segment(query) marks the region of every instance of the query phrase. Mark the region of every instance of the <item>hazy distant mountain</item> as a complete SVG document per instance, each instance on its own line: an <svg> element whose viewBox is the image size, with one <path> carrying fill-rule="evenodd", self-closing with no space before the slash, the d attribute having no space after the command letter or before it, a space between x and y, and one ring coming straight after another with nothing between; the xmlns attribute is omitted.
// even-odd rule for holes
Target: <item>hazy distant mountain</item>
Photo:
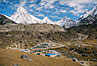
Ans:
<svg viewBox="0 0 97 66"><path fill-rule="evenodd" d="M79 24L79 22L77 22L67 17L64 17L63 19L55 23L56 24L64 28L69 28L74 26L78 26Z"/></svg>

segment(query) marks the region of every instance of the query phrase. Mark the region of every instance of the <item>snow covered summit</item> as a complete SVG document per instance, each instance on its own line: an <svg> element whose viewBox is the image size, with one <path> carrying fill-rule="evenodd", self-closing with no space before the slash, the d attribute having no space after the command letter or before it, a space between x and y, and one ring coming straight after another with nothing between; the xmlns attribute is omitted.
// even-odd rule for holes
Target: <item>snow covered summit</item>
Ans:
<svg viewBox="0 0 97 66"><path fill-rule="evenodd" d="M53 24L53 20L52 22L48 17L44 17L42 21L44 23L49 24Z"/></svg>
<svg viewBox="0 0 97 66"><path fill-rule="evenodd" d="M12 15L10 19L17 23L22 24L30 24L37 23L41 22L41 20L29 14L23 7L19 7L16 12Z"/></svg>

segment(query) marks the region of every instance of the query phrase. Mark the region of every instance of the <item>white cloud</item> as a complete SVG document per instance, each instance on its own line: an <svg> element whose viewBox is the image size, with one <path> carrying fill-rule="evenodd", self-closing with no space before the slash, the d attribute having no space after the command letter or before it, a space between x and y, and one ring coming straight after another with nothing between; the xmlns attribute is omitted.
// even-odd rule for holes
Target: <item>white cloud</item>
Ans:
<svg viewBox="0 0 97 66"><path fill-rule="evenodd" d="M36 6L36 4L30 4L29 7L31 8Z"/></svg>
<svg viewBox="0 0 97 66"><path fill-rule="evenodd" d="M42 17L46 16L42 14L38 14L38 16Z"/></svg>
<svg viewBox="0 0 97 66"><path fill-rule="evenodd" d="M57 0L40 0L43 2L54 3L55 1L59 1Z"/></svg>
<svg viewBox="0 0 97 66"><path fill-rule="evenodd" d="M61 0L60 3L60 4L64 5L68 5L70 7L74 8L75 13L77 11L76 15L78 13L82 13L87 9L83 9L88 7L89 6L86 7L86 3L87 5L89 4L93 5L91 4L96 4L97 0ZM73 11L73 13L74 13L74 12Z"/></svg>
<svg viewBox="0 0 97 66"><path fill-rule="evenodd" d="M13 11L14 10L15 10L20 7L25 7L25 6L27 2L27 0L19 0L19 3L14 4L10 2L9 3L15 6L11 6Z"/></svg>
<svg viewBox="0 0 97 66"><path fill-rule="evenodd" d="M61 10L63 9L59 10L59 12L63 13L67 13L67 10Z"/></svg>
<svg viewBox="0 0 97 66"><path fill-rule="evenodd" d="M75 2L70 2L67 4L71 7L75 7L79 5Z"/></svg>
<svg viewBox="0 0 97 66"><path fill-rule="evenodd" d="M87 9L86 4L95 4L97 1L97 0L41 0L41 5L43 5L42 8L51 8L52 9L56 7L56 6L53 5L54 2L59 1L60 4L63 5L68 5L70 7L75 8L71 11L69 11L76 15L79 15L79 13L84 13L86 10ZM66 10L62 10L56 9L59 11L57 12L67 13L67 11ZM69 13L69 12L68 11L68 13Z"/></svg>
<svg viewBox="0 0 97 66"><path fill-rule="evenodd" d="M62 17L56 16L49 16L50 18L57 19L62 19Z"/></svg>
<svg viewBox="0 0 97 66"><path fill-rule="evenodd" d="M77 2L75 3L92 3L97 2L97 0L73 0Z"/></svg>
<svg viewBox="0 0 97 66"><path fill-rule="evenodd" d="M70 12L75 15L78 16L79 16L79 15L78 11L72 10Z"/></svg>
<svg viewBox="0 0 97 66"><path fill-rule="evenodd" d="M42 11L42 8L44 7L39 7L34 10Z"/></svg>
<svg viewBox="0 0 97 66"><path fill-rule="evenodd" d="M56 1L58 0L41 0L41 3L40 3L43 7L48 8L53 8L56 7L52 4Z"/></svg>
<svg viewBox="0 0 97 66"><path fill-rule="evenodd" d="M22 7L26 5L25 4L28 2L26 1L21 1L19 5L20 6Z"/></svg>

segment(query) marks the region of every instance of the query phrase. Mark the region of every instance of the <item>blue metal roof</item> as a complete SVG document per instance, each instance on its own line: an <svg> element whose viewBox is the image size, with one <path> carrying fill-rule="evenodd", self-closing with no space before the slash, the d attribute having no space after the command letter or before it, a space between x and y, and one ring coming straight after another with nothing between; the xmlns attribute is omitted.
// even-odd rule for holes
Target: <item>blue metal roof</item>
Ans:
<svg viewBox="0 0 97 66"><path fill-rule="evenodd" d="M45 53L45 56L49 56L54 55L56 54L47 53L46 55Z"/></svg>

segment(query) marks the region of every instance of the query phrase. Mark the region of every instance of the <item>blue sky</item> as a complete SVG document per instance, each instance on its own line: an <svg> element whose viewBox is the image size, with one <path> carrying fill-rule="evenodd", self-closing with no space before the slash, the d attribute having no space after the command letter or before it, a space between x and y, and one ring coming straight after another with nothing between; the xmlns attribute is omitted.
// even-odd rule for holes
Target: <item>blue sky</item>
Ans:
<svg viewBox="0 0 97 66"><path fill-rule="evenodd" d="M31 14L41 19L43 19L45 17L49 17L51 20L56 21L57 21L64 18L64 16L66 16L73 19L73 20L77 20L86 10L90 10L91 9L95 6L97 5L97 0L0 0L0 13L2 14L6 14L4 15L10 16L15 12L18 7L23 7Z"/></svg>

